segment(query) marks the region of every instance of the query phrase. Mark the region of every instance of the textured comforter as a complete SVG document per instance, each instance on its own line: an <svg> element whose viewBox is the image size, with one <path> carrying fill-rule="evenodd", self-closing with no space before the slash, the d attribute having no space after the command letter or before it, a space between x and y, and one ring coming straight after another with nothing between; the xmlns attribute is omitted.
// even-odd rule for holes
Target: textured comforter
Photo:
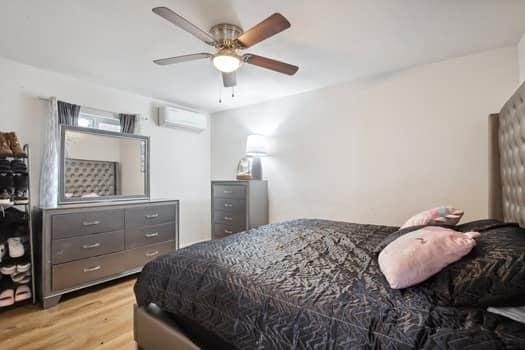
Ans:
<svg viewBox="0 0 525 350"><path fill-rule="evenodd" d="M134 288L139 306L154 303L164 310L200 324L203 328L239 349L413 349L417 348L440 349L525 349L525 325L491 314L480 308L439 307L434 301L432 290L424 285L400 291L390 289L379 269L373 250L384 237L398 228L393 227L304 219L266 226L231 236L225 239L200 243L159 258L146 265Z"/></svg>

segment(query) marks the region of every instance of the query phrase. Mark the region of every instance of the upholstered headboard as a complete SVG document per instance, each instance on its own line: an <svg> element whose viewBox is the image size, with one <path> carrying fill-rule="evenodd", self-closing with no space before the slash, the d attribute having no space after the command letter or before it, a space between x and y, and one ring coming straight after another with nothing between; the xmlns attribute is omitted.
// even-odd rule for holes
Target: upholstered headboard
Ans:
<svg viewBox="0 0 525 350"><path fill-rule="evenodd" d="M64 181L65 189L65 193L73 197L80 197L89 194L95 194L99 196L111 196L119 194L119 163L111 161L102 161L66 158L65 163Z"/></svg>
<svg viewBox="0 0 525 350"><path fill-rule="evenodd" d="M490 199L490 216L508 222L518 222L520 226L525 227L525 84L523 84L506 103L498 115L489 116L490 150Z"/></svg>

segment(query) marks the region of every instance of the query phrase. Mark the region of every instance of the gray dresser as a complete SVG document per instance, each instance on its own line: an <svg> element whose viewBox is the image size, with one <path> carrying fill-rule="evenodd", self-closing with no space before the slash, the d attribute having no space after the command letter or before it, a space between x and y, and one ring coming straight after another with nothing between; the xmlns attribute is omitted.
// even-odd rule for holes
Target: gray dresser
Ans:
<svg viewBox="0 0 525 350"><path fill-rule="evenodd" d="M212 199L212 239L217 239L225 237L232 234L263 225L268 224L268 196L267 181L261 180L254 180L252 181L212 181L211 187Z"/></svg>
<svg viewBox="0 0 525 350"><path fill-rule="evenodd" d="M41 238L39 256L39 273L40 297L44 309L56 305L63 294L141 271L143 265L154 258L175 250L179 243L179 202L175 200L152 201L118 202L70 205L51 209L43 209L43 234Z"/></svg>

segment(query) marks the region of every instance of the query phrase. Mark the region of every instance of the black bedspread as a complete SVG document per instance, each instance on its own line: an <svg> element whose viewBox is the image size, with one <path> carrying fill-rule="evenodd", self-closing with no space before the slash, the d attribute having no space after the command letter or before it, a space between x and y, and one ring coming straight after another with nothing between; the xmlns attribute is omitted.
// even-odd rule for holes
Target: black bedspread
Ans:
<svg viewBox="0 0 525 350"><path fill-rule="evenodd" d="M480 308L463 308L438 306L427 283L401 291L390 289L378 267L374 248L385 236L397 229L393 227L302 219L263 227L234 235L222 240L200 243L159 258L146 265L134 288L139 306L154 303L164 310L197 323L213 334L240 349L413 349L417 348L438 349L525 349L525 325L491 314Z"/></svg>

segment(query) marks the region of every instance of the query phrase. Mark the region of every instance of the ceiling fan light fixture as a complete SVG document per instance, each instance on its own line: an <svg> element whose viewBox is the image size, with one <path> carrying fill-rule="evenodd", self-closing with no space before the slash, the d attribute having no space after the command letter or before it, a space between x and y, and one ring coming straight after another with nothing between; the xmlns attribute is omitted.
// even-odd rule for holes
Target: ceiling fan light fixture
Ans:
<svg viewBox="0 0 525 350"><path fill-rule="evenodd" d="M238 55L233 52L225 52L223 51L218 53L213 57L212 61L214 66L220 71L226 73L230 73L236 71L240 67L241 63L241 59Z"/></svg>

